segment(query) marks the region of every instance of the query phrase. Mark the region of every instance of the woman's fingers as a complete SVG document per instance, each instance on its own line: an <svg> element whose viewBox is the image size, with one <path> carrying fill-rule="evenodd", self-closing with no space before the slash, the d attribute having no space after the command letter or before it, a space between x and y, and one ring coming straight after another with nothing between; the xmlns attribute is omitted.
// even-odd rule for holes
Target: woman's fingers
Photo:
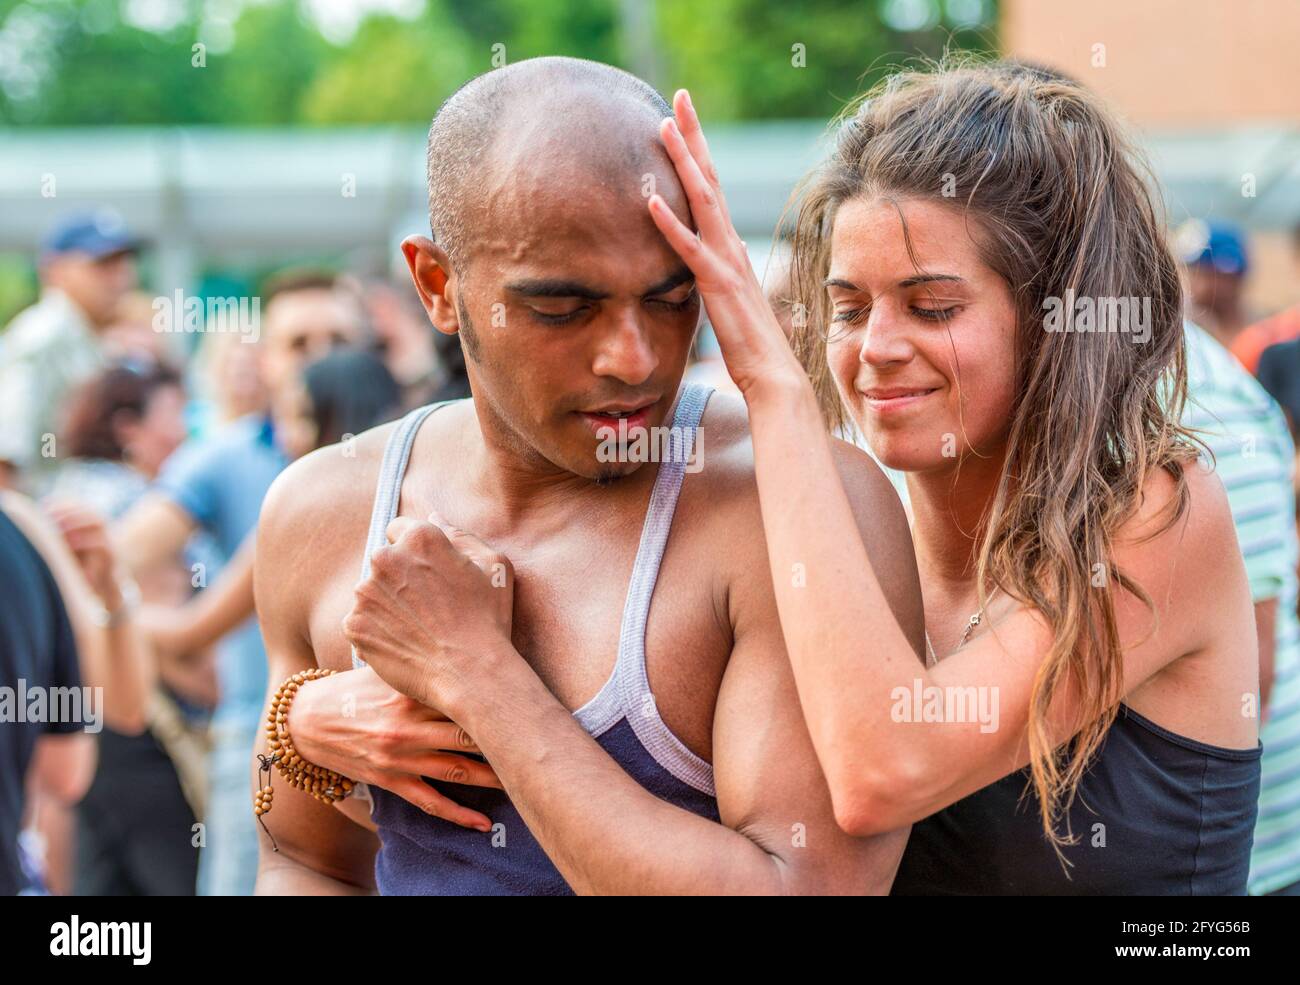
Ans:
<svg viewBox="0 0 1300 985"><path fill-rule="evenodd" d="M730 225L729 213L721 187L718 172L712 160L701 124L687 90L681 89L675 94L673 107L678 129L686 145L705 179L714 191L719 210Z"/></svg>
<svg viewBox="0 0 1300 985"><path fill-rule="evenodd" d="M97 537L93 531L83 530L68 530L63 532L65 542L74 554L79 554L93 548L99 547L103 542L102 538Z"/></svg>
<svg viewBox="0 0 1300 985"><path fill-rule="evenodd" d="M661 136L687 196L692 215L703 239L716 246L724 242L728 235L734 235L730 222L720 206L719 194L706 178L673 119L668 118L661 125Z"/></svg>
<svg viewBox="0 0 1300 985"><path fill-rule="evenodd" d="M491 830L491 821L485 814L460 806L439 793L418 777L410 774L398 774L390 778L386 777L379 784L431 816L439 817L460 826L486 832Z"/></svg>
<svg viewBox="0 0 1300 985"><path fill-rule="evenodd" d="M74 509L64 509L56 511L51 511L50 515L65 538L82 538L100 536L106 536L106 531L102 519L97 515L86 511Z"/></svg>
<svg viewBox="0 0 1300 985"><path fill-rule="evenodd" d="M744 245L731 222L698 116L685 89L674 96L674 118L662 121L660 135L682 185L699 235L687 227L658 195L651 196L648 204L654 223L694 275L731 376L743 392L772 365L784 369L793 359L787 342L762 290Z"/></svg>
<svg viewBox="0 0 1300 985"><path fill-rule="evenodd" d="M696 233L684 225L659 194L650 196L648 204L652 219L670 245L696 276L697 280L705 281L715 273L713 259L708 254Z"/></svg>

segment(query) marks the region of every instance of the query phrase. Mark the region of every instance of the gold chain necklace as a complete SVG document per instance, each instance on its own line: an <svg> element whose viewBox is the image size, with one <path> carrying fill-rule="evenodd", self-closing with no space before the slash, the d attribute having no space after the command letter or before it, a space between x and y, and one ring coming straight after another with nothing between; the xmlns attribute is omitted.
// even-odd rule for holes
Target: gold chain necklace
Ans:
<svg viewBox="0 0 1300 985"><path fill-rule="evenodd" d="M964 630L954 651L967 643L975 629L982 623L987 608L982 608L969 617ZM927 632L926 637L926 644L931 666L938 663L938 658ZM997 593L996 587L994 591L989 597L990 602Z"/></svg>

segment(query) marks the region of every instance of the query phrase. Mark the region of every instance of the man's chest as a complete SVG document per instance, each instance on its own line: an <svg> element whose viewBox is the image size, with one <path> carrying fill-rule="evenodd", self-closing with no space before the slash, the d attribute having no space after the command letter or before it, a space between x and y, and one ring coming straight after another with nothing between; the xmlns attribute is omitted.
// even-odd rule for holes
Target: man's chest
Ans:
<svg viewBox="0 0 1300 985"><path fill-rule="evenodd" d="M575 534L540 544L492 544L511 559L515 574L512 641L519 652L561 703L573 711L590 701L610 679L622 646L625 660L636 660L636 639L643 638L645 667L657 710L672 732L699 757L710 759L713 707L731 648L730 630L716 600L718 573L684 538L679 546L671 538L659 569L643 563L634 579L637 536L607 535L589 538ZM341 670L351 668L351 651L340 629L362 571L359 550L322 578L309 621L311 641L319 666Z"/></svg>

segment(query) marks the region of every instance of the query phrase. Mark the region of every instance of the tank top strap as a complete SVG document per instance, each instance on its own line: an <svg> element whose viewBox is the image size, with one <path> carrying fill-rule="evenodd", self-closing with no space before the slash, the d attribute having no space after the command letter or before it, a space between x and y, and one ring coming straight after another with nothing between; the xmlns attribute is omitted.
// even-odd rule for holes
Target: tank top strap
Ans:
<svg viewBox="0 0 1300 985"><path fill-rule="evenodd" d="M689 384L681 395L666 441L656 443L664 452L646 516L625 604L614 681L621 709L641 744L661 765L680 780L709 795L715 795L712 765L692 753L670 730L659 715L646 670L645 638L649 611L685 473L698 471L703 462L703 445L698 428L713 387Z"/></svg>
<svg viewBox="0 0 1300 985"><path fill-rule="evenodd" d="M386 528L397 515L401 487L416 434L424 420L434 411L457 401L443 401L414 409L402 418L389 436L382 459L362 563L361 580L369 578L371 555L387 543ZM352 660L354 668L363 667L364 663L352 647Z"/></svg>

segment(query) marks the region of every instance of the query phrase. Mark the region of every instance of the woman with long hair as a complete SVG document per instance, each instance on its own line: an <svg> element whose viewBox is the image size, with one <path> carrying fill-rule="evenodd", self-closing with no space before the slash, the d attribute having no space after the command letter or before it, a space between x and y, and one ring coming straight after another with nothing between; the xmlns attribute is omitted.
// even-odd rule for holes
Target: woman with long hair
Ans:
<svg viewBox="0 0 1300 985"><path fill-rule="evenodd" d="M297 384L286 387L272 409L278 438L288 454L295 459L324 446L339 443L401 415L403 391L379 355L362 350L342 349L328 354L305 367Z"/></svg>
<svg viewBox="0 0 1300 985"><path fill-rule="evenodd" d="M657 195L648 200L652 218L694 272L731 374L747 400L772 578L802 706L843 829L863 836L915 824L893 891L901 893L1014 893L1215 894L1244 892L1259 783L1256 634L1248 585L1223 489L1178 421L1186 383L1178 271L1134 150L1107 109L1082 86L1027 67L992 64L894 75L844 115L832 154L800 191L794 241L795 340L788 344L758 285L730 219L696 114L683 91L661 133L688 194L698 234L680 223ZM832 459L830 431L848 415L884 465L906 472L928 639L926 655L915 653L895 620L864 549Z"/></svg>

